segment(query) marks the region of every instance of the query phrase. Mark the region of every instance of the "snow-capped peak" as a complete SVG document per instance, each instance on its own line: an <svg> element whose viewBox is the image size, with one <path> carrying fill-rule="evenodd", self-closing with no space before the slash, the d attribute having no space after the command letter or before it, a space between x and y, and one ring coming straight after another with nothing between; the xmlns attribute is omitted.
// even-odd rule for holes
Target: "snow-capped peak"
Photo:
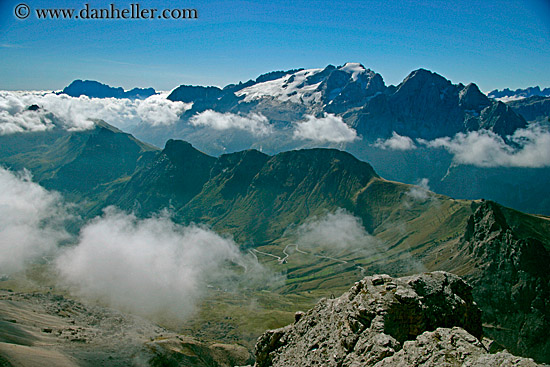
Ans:
<svg viewBox="0 0 550 367"><path fill-rule="evenodd" d="M367 71L363 65L359 63L345 63L342 67L338 68L341 70L348 73L352 74L351 78L352 78L353 81L357 81L357 79L360 74L364 74Z"/></svg>
<svg viewBox="0 0 550 367"><path fill-rule="evenodd" d="M243 102L248 102L265 98L271 98L283 102L289 101L295 103L315 104L323 101L326 97L331 100L344 89L348 83L355 83L361 81L361 89L367 89L371 80L376 74L359 63L347 63L338 67L330 65L323 69L308 69L288 72L276 79L259 82L235 92L236 95L240 97L244 96ZM326 89L322 84L329 82L329 89ZM337 71L334 78L330 79L334 71Z"/></svg>

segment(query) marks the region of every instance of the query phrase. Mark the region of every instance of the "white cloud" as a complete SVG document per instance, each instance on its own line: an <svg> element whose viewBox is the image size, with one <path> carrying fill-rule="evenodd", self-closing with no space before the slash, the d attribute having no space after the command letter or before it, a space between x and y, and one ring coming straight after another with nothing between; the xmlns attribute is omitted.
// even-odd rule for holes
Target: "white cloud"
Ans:
<svg viewBox="0 0 550 367"><path fill-rule="evenodd" d="M137 100L131 101L135 106L138 117L144 122L153 126L167 125L171 125L178 121L181 114L187 110L192 108L193 103L186 103L178 101L174 102L167 99L167 94L158 94L149 97L143 100Z"/></svg>
<svg viewBox="0 0 550 367"><path fill-rule="evenodd" d="M499 98L495 98L495 100L505 103L521 100L527 98L524 96L512 95L514 96L507 96Z"/></svg>
<svg viewBox="0 0 550 367"><path fill-rule="evenodd" d="M59 194L49 192L37 184L32 182L28 170L17 174L0 167L0 272L10 274L24 269L26 265L43 257L54 253L59 242L69 237L63 227L65 220L69 218Z"/></svg>
<svg viewBox="0 0 550 367"><path fill-rule="evenodd" d="M317 118L312 115L306 115L305 121L297 122L294 125L294 138L297 139L312 140L322 142L331 142L338 143L351 142L357 140L358 138L356 131L344 122L341 117L330 114L326 114L321 118Z"/></svg>
<svg viewBox="0 0 550 367"><path fill-rule="evenodd" d="M421 178L416 185L411 187L409 191L405 194L410 198L416 201L420 201L421 202L425 201L429 199L435 199L435 198L430 190L429 185L429 178Z"/></svg>
<svg viewBox="0 0 550 367"><path fill-rule="evenodd" d="M297 228L296 233L298 237L297 241L299 245L308 248L322 248L339 250L346 249L365 249L379 246L379 241L369 234L364 228L360 219L354 216L345 210L340 208L333 213L329 213L324 216L308 221Z"/></svg>
<svg viewBox="0 0 550 367"><path fill-rule="evenodd" d="M53 128L54 122L69 130L85 130L93 127L93 122L89 119L101 119L119 128L123 129L143 123L154 126L175 124L181 114L192 107L192 103L174 102L167 100L165 94L155 95L143 100L118 99L114 98L90 98L86 96L74 97L43 92L20 92L0 91L0 135L18 132L47 130ZM27 107L34 104L41 108L37 111L28 111Z"/></svg>
<svg viewBox="0 0 550 367"><path fill-rule="evenodd" d="M261 289L280 286L284 278L267 270L251 255L242 253L234 242L204 227L196 225L184 226L175 224L167 214L142 220L111 207L106 209L103 215L90 221L83 227L79 236L70 236L65 229L66 222L73 219L59 194L48 191L32 181L28 170L17 174L0 167L0 275L11 275L24 270L32 263L52 260L58 275L58 284L77 296L104 303L116 308L160 320L184 319L193 312L195 306L207 292L208 286L231 291L247 288Z"/></svg>
<svg viewBox="0 0 550 367"><path fill-rule="evenodd" d="M456 164L468 164L483 167L528 167L533 168L550 166L550 132L546 126L532 125L524 129L518 129L508 138L509 144L503 138L491 131L483 130L466 133L459 133L452 138L446 137L428 141L419 140L419 142L429 147L443 147L454 155L453 159Z"/></svg>
<svg viewBox="0 0 550 367"><path fill-rule="evenodd" d="M416 146L414 142L410 137L402 136L393 131L392 137L386 140L381 139L377 139L377 140L374 144L375 147L378 147L383 149L398 150L404 151L416 149Z"/></svg>
<svg viewBox="0 0 550 367"><path fill-rule="evenodd" d="M256 281L266 284L269 273L249 256L243 255L232 240L222 237L203 227L192 225L186 227L173 223L168 216L140 219L111 207L106 209L104 215L93 220L82 229L78 244L58 258L57 267L63 282L76 294L83 297L99 300L119 309L159 319L174 318L182 319L190 315L201 296L205 293L208 284L227 286L228 278L238 278L246 283ZM230 269L231 264L241 269L246 268L243 275Z"/></svg>
<svg viewBox="0 0 550 367"><path fill-rule="evenodd" d="M263 136L268 135L273 132L273 129L266 117L261 114L253 113L244 116L231 113L221 113L211 110L206 110L194 116L190 119L190 123L195 126L204 126L212 128L216 130L221 130L236 129L248 131L256 136Z"/></svg>

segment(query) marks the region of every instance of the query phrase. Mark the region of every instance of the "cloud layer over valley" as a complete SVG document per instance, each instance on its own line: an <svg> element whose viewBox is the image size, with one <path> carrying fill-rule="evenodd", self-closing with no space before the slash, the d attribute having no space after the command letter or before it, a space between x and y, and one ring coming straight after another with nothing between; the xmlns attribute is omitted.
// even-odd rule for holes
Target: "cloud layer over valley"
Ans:
<svg viewBox="0 0 550 367"><path fill-rule="evenodd" d="M185 318L192 312L196 303L206 292L208 285L216 287L230 287L231 277L237 283L247 277L258 277L265 281L265 270L250 257L243 255L232 240L220 236L206 228L194 225L184 226L176 224L166 215L145 219L140 219L111 207L106 209L102 216L94 219L83 228L77 245L66 250L57 260L56 264L63 282L74 293L85 298L99 300L122 310L153 317ZM239 269L230 270L231 266Z"/></svg>
<svg viewBox="0 0 550 367"><path fill-rule="evenodd" d="M538 125L530 125L527 129L517 129L509 138L508 142L498 135L490 131L484 130L458 134L452 138L447 137L421 142L428 147L436 148L441 147L453 154L455 163L462 164L468 164L483 167L525 167L534 168L550 166L550 132L548 128Z"/></svg>
<svg viewBox="0 0 550 367"><path fill-rule="evenodd" d="M247 131L256 136L265 136L271 134L273 131L273 127L269 124L269 120L265 116L256 113L252 113L244 116L231 113L221 113L211 110L207 110L195 115L189 121L192 125L197 126L209 127L216 130L222 130L235 129Z"/></svg>
<svg viewBox="0 0 550 367"><path fill-rule="evenodd" d="M366 249L380 246L379 241L367 233L361 222L361 220L343 209L339 209L334 212L308 221L297 228L296 232L297 236L297 242L302 246L306 248L312 248L321 247L321 248L342 250L345 249Z"/></svg>
<svg viewBox="0 0 550 367"><path fill-rule="evenodd" d="M42 92L22 92L0 91L0 135L19 132L36 131L43 131L53 128L57 124L68 130L85 130L93 127L93 122L89 119L101 119L119 128L124 129L144 123L154 126L170 125L178 121L180 115L192 106L192 103L174 102L166 99L166 95L155 95L143 100L138 99L94 98L83 96L77 98L64 95ZM38 106L39 110L27 110L32 105Z"/></svg>
<svg viewBox="0 0 550 367"><path fill-rule="evenodd" d="M41 259L45 256L55 254L59 242L70 238L63 226L66 220L70 217L63 203L61 198L58 194L49 192L37 184L32 182L30 173L26 171L15 173L0 167L0 273L11 274L22 270L31 262Z"/></svg>
<svg viewBox="0 0 550 367"><path fill-rule="evenodd" d="M374 144L374 146L383 149L397 150L404 151L415 149L417 148L414 142L410 137L402 136L398 134L394 131L391 138L387 139L388 140L378 139Z"/></svg>
<svg viewBox="0 0 550 367"><path fill-rule="evenodd" d="M324 117L318 118L312 115L306 115L304 121L299 121L294 124L294 138L300 140L311 140L321 142L328 142L339 143L352 142L359 139L355 130L347 125L342 119L341 117L331 114L325 114Z"/></svg>
<svg viewBox="0 0 550 367"><path fill-rule="evenodd" d="M151 143L148 138L155 139L152 128L167 127L176 124L184 112L192 108L193 103L173 102L167 99L165 94L154 95L144 100L137 99L91 98L83 96L77 98L45 92L22 92L0 91L0 135L30 131L42 131L51 129L56 125L71 131L89 129L93 127L92 119L100 119L125 131L139 130L139 137ZM305 114L302 119L290 122L286 125L280 122L275 123L260 113L251 112L246 114L222 113L211 110L195 113L189 120L186 128L182 127L180 136L177 130L170 132L178 138L187 139L199 138L201 146L209 147L226 146L233 139L238 150L247 149L254 145L272 147L275 151L280 143L291 149L347 143L355 143L360 150L362 144L369 144L358 135L356 130L345 123L341 116L326 113L321 117ZM421 153L425 150L443 149L453 156L453 163L483 167L519 167L534 168L550 166L550 128L546 125L532 123L523 129L516 130L513 135L504 138L488 130L473 131L430 140L416 139L395 132L387 139L377 139L370 147L385 150ZM219 134L228 130L233 131L229 136ZM164 142L161 137L155 144L162 146ZM39 107L29 109L33 104Z"/></svg>
<svg viewBox="0 0 550 367"><path fill-rule="evenodd" d="M206 227L195 225L184 226L174 223L166 212L150 218L141 219L112 207L107 208L102 215L91 220L82 227L79 235L69 235L64 226L73 218L70 214L70 208L57 193L50 192L33 182L28 171L16 173L0 167L0 275L10 276L41 263L52 264L52 269L58 278L58 285L83 298L100 302L122 310L158 319L182 319L189 316L210 287L232 291L242 288L267 288L280 285L281 277L265 268L250 254L241 252L238 246L233 240L219 235Z"/></svg>

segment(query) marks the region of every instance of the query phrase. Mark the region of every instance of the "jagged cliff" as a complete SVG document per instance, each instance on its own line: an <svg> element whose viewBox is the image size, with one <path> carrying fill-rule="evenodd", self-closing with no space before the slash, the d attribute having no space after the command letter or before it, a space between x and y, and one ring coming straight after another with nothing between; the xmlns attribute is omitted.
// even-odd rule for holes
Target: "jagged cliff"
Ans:
<svg viewBox="0 0 550 367"><path fill-rule="evenodd" d="M466 276L474 288L473 295L483 311L485 332L492 338L504 345L514 353L530 356L546 363L550 362L550 341L548 337L548 331L550 327L550 254L547 246L548 238L539 222L544 218L537 218L502 207L494 202L485 201L469 219L467 229L462 241L462 249L471 260L476 269Z"/></svg>

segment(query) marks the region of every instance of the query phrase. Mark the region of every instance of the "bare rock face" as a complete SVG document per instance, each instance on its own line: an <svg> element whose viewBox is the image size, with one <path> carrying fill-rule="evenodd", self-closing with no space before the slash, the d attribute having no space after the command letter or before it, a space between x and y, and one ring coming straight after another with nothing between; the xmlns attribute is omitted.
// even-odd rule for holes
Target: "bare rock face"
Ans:
<svg viewBox="0 0 550 367"><path fill-rule="evenodd" d="M531 359L519 358L505 352L490 354L480 340L482 332L481 312L473 300L471 287L456 275L444 272L434 272L399 278L393 278L387 275L369 276L358 282L347 292L337 299L323 299L312 309L305 313L298 313L293 324L280 329L267 331L258 340L256 347L256 367L279 366L447 366L538 366Z"/></svg>
<svg viewBox="0 0 550 367"><path fill-rule="evenodd" d="M481 342L463 329L458 327L450 328L439 328L434 331L429 331L425 332L412 341L406 341L400 351L389 357L384 359L374 366L379 367L410 366L438 367L439 366L469 366L473 367L506 366L519 366L524 367L537 366L537 364L531 360L514 356L505 351L494 354L488 354Z"/></svg>

